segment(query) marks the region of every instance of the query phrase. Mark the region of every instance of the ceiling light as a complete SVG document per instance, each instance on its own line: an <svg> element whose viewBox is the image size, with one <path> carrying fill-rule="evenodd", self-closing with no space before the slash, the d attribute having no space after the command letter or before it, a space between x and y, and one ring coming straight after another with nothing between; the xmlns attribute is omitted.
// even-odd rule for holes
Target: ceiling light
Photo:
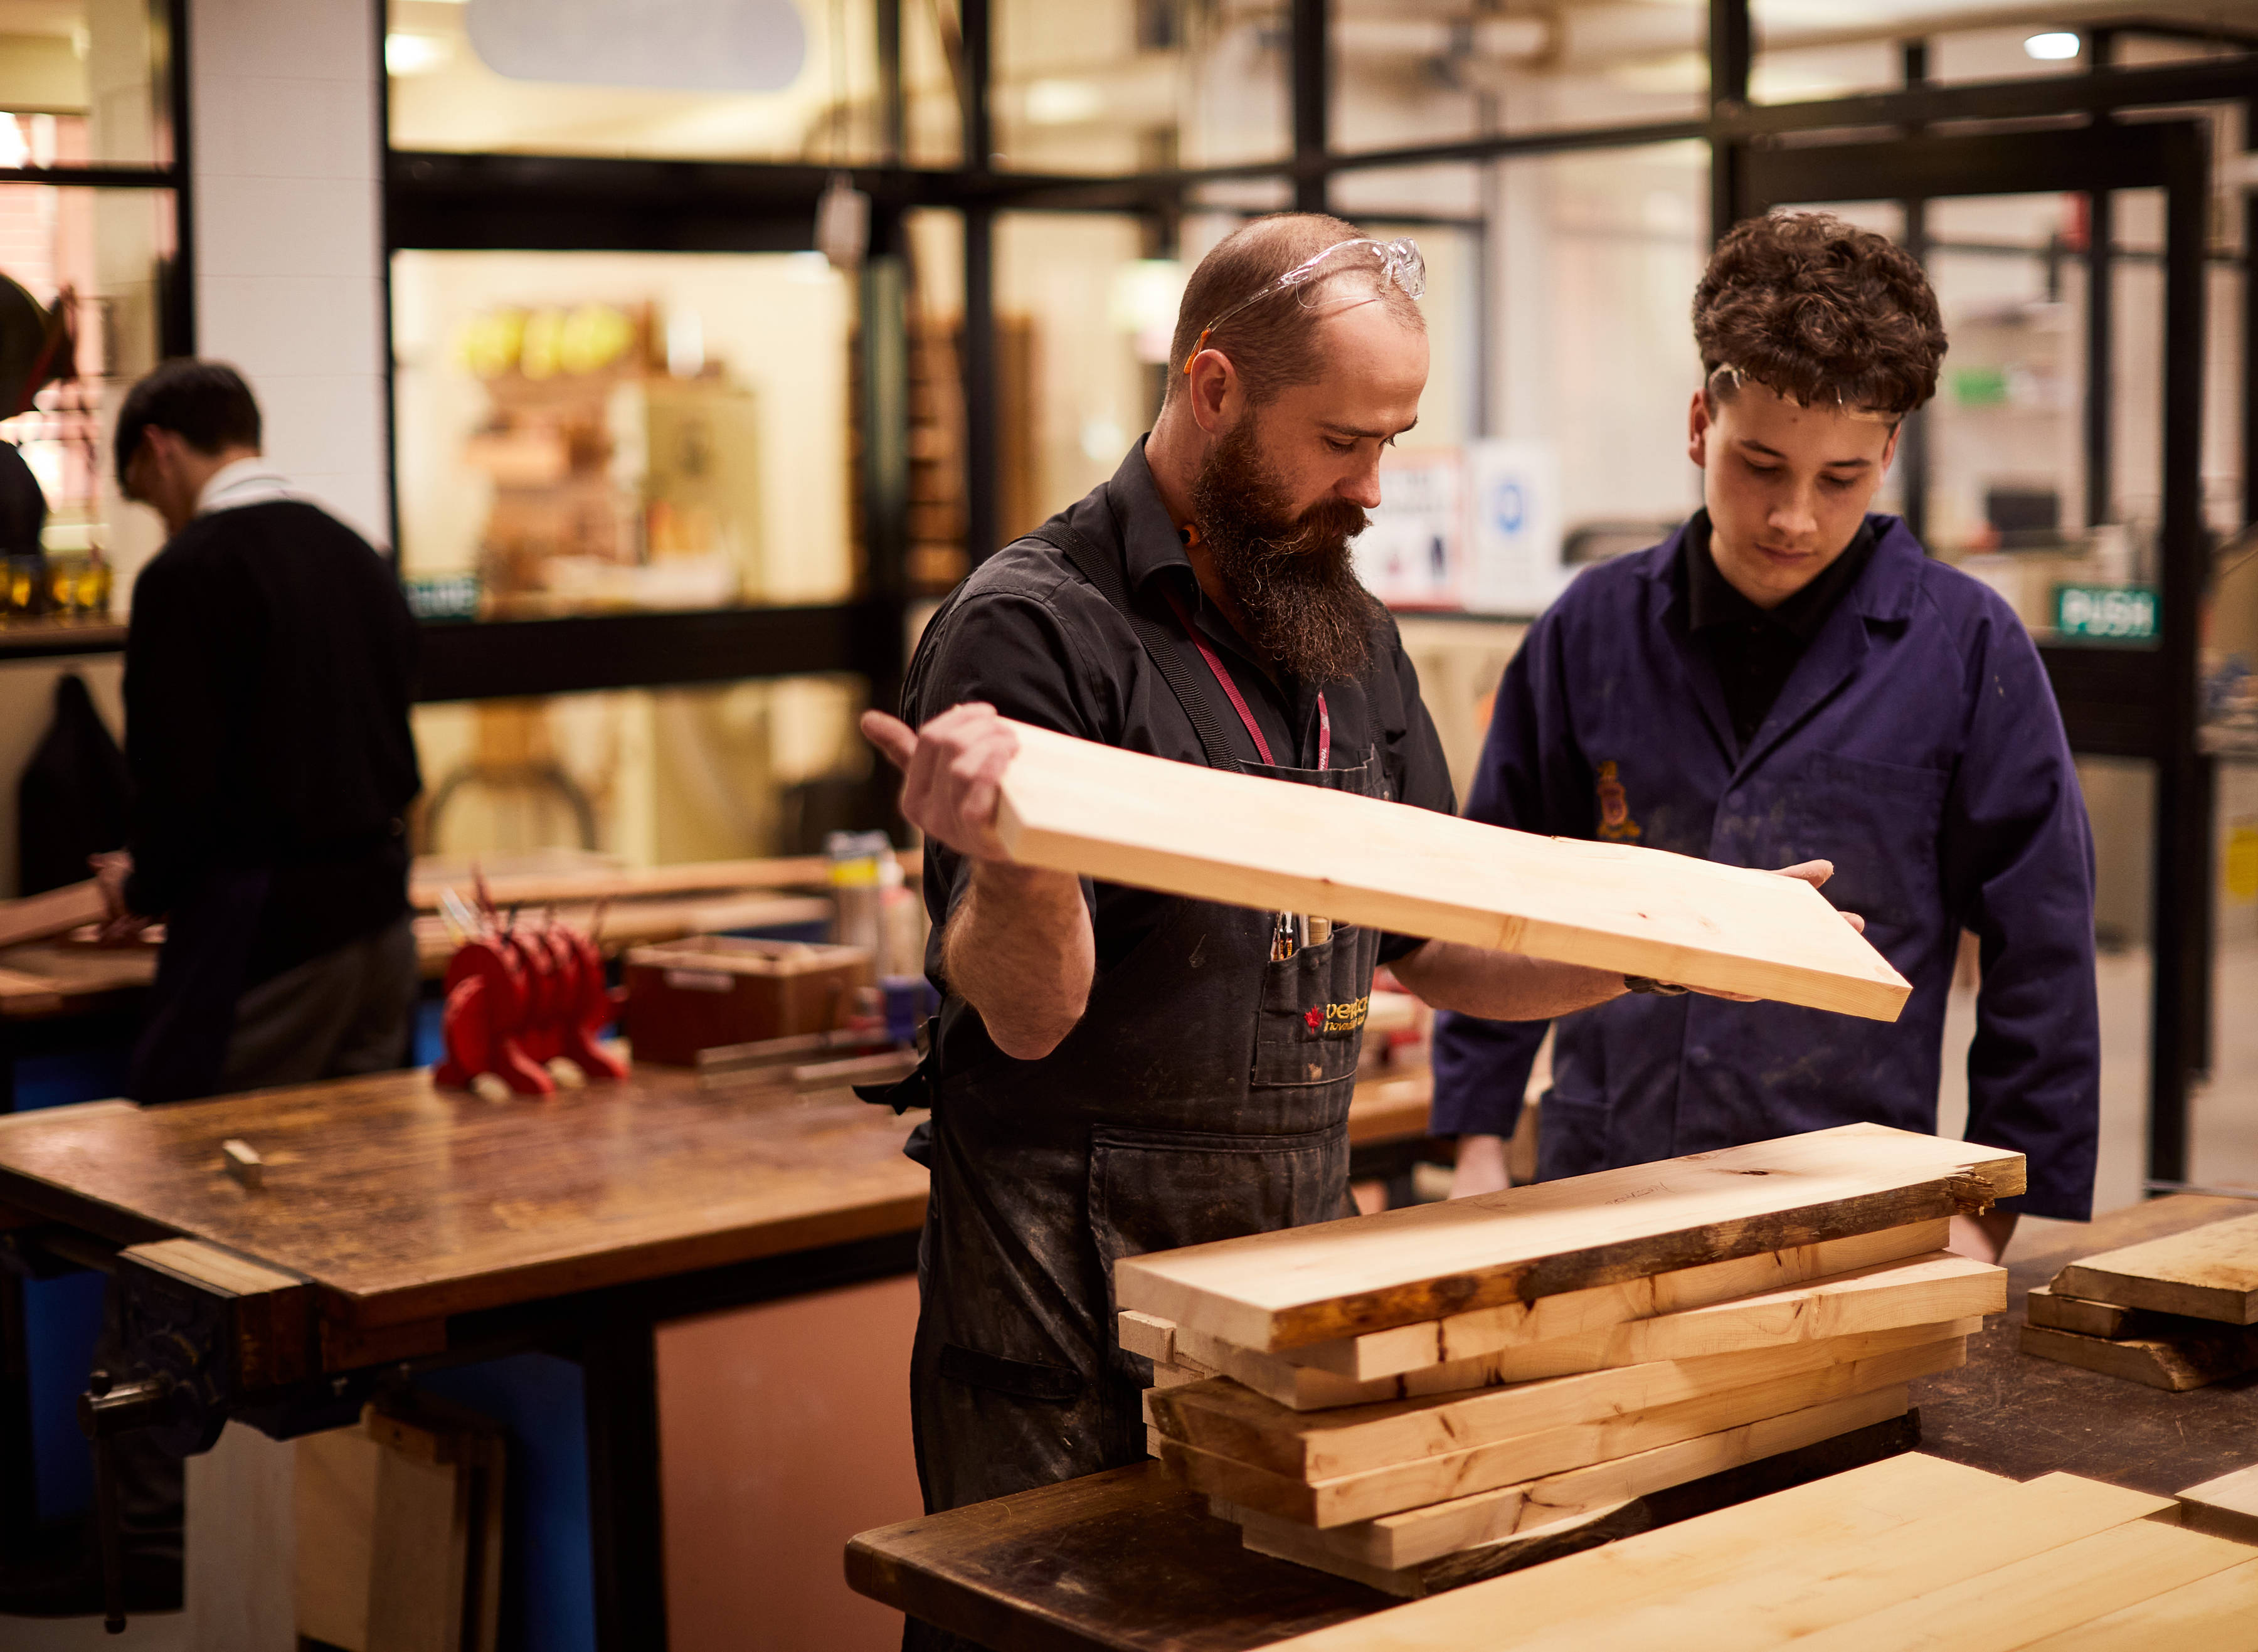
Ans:
<svg viewBox="0 0 2258 1652"><path fill-rule="evenodd" d="M407 76L430 73L441 67L453 56L451 41L433 35L395 32L386 35L384 52L387 72L393 76Z"/></svg>
<svg viewBox="0 0 2258 1652"><path fill-rule="evenodd" d="M2042 32L2028 37L2024 43L2024 50L2030 58L2040 60L2065 60L2077 58L2080 53L2082 43L2078 33L2065 31Z"/></svg>
<svg viewBox="0 0 2258 1652"><path fill-rule="evenodd" d="M1104 111L1105 100L1102 88L1089 81L1069 79L1037 79L1026 88L1025 107L1027 119L1033 124L1045 125L1073 124L1094 119Z"/></svg>

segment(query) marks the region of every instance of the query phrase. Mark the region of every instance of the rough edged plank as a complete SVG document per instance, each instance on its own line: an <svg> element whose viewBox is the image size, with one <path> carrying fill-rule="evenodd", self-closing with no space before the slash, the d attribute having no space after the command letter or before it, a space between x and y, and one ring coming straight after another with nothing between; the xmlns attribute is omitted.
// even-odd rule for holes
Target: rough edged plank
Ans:
<svg viewBox="0 0 2258 1652"><path fill-rule="evenodd" d="M2005 1311L2006 1271L1942 1251L1930 1256L1864 1268L1790 1288L1647 1319L1360 1383L1190 1331L1183 1333L1179 1350L1187 1364L1225 1377L1295 1410L1312 1410L1432 1396L1643 1364L1803 1344L1835 1336L1939 1322Z"/></svg>
<svg viewBox="0 0 2258 1652"><path fill-rule="evenodd" d="M1329 1530L1295 1526L1313 1550L1375 1573L1395 1574L1453 1554L1546 1532L1566 1522L1579 1522L1640 1497L1905 1415L1909 1391L1897 1385L1529 1482ZM1241 1521L1251 1533L1291 1524L1259 1510L1218 1509L1219 1514Z"/></svg>
<svg viewBox="0 0 2258 1652"><path fill-rule="evenodd" d="M1919 1453L1907 1453L1703 1514L1453 1592L1286 1641L1298 1652L1432 1652L1437 1648L1491 1645L1502 1624L1530 1638L1583 1620L1598 1600L1624 1610L1647 1599L1761 1573L1776 1566L1779 1554L1807 1543L1855 1551L1946 1505L1977 1506L1998 1491L2020 1489L2004 1478Z"/></svg>
<svg viewBox="0 0 2258 1652"><path fill-rule="evenodd" d="M2149 1520L2137 1520L1944 1587L1935 1588L1851 1621L1842 1622L1797 1641L1798 1652L1899 1652L1914 1646L1929 1652L1992 1652L2071 1627L2248 1562L2249 1551L2242 1546Z"/></svg>
<svg viewBox="0 0 2258 1652"><path fill-rule="evenodd" d="M1266 1352L1770 1251L1977 1210L2024 1188L2020 1155L1864 1123L1492 1194L1123 1258L1114 1267L1118 1304Z"/></svg>
<svg viewBox="0 0 2258 1652"><path fill-rule="evenodd" d="M1615 1283L1452 1315L1439 1319L1285 1350L1279 1357L1297 1365L1364 1382L1544 1341L1556 1341L1623 1323L1775 1290L1882 1263L1934 1253L1949 1243L1949 1220L1942 1218L1696 1266Z"/></svg>
<svg viewBox="0 0 2258 1652"><path fill-rule="evenodd" d="M1981 1322L1955 1320L1828 1338L1821 1341L1587 1372L1442 1398L1403 1400L1314 1412L1294 1411L1226 1379L1215 1379L1153 1393L1154 1421L1168 1438L1278 1474L1317 1481L1369 1471L1581 1423L1598 1422L1765 1384L1970 1334Z"/></svg>
<svg viewBox="0 0 2258 1652"><path fill-rule="evenodd" d="M33 896L0 901L0 948L65 933L86 925L103 921L107 912L97 883L89 880Z"/></svg>
<svg viewBox="0 0 2258 1652"><path fill-rule="evenodd" d="M1169 1470L1196 1491L1309 1525L1332 1528L1644 1451L1957 1366L1966 1358L1963 1341L1955 1339L1607 1420L1580 1423L1353 1475L1314 1483L1280 1475L1164 1438L1161 1455Z"/></svg>
<svg viewBox="0 0 2258 1652"><path fill-rule="evenodd" d="M2137 1311L2116 1304L2096 1302L2056 1292L2048 1287L2035 1287L2026 1293L2026 1317L2030 1325L2105 1339L2138 1333L2126 1330L2127 1322L2134 1316Z"/></svg>
<svg viewBox="0 0 2258 1652"><path fill-rule="evenodd" d="M2208 1331L2170 1339L2105 1339L2027 1324L2022 1328L2018 1344L2021 1352L2172 1392L2185 1392L2258 1369L2258 1329L2213 1325Z"/></svg>
<svg viewBox="0 0 2258 1652"><path fill-rule="evenodd" d="M2021 1652L2250 1652L2258 1646L2258 1560L2252 1560L2028 1643Z"/></svg>
<svg viewBox="0 0 2258 1652"><path fill-rule="evenodd" d="M1911 1595L1974 1579L2170 1507L2168 1500L2060 1473L2020 1485L1986 1475L1982 1484L1911 1497L1939 1461L1914 1453L1693 1520L1533 1571L1513 1574L1284 1643L1297 1652L1393 1652L1495 1644L1498 1626L1512 1625L1514 1652L1730 1652L1792 1642L1802 1652L1806 1635L1886 1609ZM1923 1643L1910 1634L1890 1644L1892 1652Z"/></svg>
<svg viewBox="0 0 2258 1652"><path fill-rule="evenodd" d="M2208 1480L2178 1492L2183 1524L2214 1535L2258 1546L2258 1466L2253 1466Z"/></svg>
<svg viewBox="0 0 2258 1652"><path fill-rule="evenodd" d="M1228 904L1329 914L1340 920L1893 1022L1910 986L1810 885L1774 875L1624 845L1542 837L1392 803L1160 759L1013 722L1020 748L999 782L998 836L1020 862Z"/></svg>
<svg viewBox="0 0 2258 1652"><path fill-rule="evenodd" d="M2054 1280L2054 1288L2066 1295L2237 1325L2258 1323L2258 1215L2211 1224L2143 1244L2084 1258L2065 1266Z"/></svg>

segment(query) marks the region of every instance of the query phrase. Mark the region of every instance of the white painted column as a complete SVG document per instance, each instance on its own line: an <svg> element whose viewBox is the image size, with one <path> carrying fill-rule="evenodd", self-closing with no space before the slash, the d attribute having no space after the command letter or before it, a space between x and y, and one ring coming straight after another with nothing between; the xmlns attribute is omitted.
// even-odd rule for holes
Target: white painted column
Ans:
<svg viewBox="0 0 2258 1652"><path fill-rule="evenodd" d="M191 164L198 355L237 365L250 381L264 412L266 454L302 487L382 547L392 539L387 506L377 15L378 0L192 0L189 21Z"/></svg>

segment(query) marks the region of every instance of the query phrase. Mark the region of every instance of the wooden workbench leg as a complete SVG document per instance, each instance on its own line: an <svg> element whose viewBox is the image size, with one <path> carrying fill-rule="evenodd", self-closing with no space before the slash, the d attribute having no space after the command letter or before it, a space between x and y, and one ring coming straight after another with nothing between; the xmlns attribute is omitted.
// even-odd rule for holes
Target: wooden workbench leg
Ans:
<svg viewBox="0 0 2258 1652"><path fill-rule="evenodd" d="M664 1559L654 1325L648 1320L624 1315L608 1316L591 1329L582 1350L597 1642L600 1652L664 1652L667 1646Z"/></svg>

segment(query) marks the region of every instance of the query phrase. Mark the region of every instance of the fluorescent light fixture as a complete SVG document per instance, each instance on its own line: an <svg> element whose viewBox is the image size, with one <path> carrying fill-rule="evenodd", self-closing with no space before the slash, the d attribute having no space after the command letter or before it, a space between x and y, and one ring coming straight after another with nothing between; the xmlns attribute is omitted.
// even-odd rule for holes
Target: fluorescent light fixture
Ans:
<svg viewBox="0 0 2258 1652"><path fill-rule="evenodd" d="M2077 58L2082 50L2081 38L2077 32L2064 31L2035 33L2025 39L2024 47L2027 56L2038 60L2066 60Z"/></svg>
<svg viewBox="0 0 2258 1652"><path fill-rule="evenodd" d="M1025 106L1027 120L1038 125L1061 125L1078 124L1096 118L1104 109L1104 96L1101 88L1089 80L1054 79L1035 80L1026 88Z"/></svg>
<svg viewBox="0 0 2258 1652"><path fill-rule="evenodd" d="M394 32L386 35L384 53L387 72L393 76L407 76L430 73L442 67L452 56L451 42L435 35Z"/></svg>

